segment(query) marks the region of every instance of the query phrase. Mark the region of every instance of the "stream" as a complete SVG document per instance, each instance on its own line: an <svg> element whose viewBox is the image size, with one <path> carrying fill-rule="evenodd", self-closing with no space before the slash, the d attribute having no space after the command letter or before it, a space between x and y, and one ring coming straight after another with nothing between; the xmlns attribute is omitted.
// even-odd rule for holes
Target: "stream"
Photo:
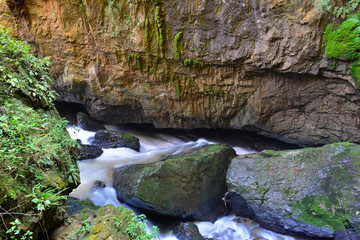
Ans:
<svg viewBox="0 0 360 240"><path fill-rule="evenodd" d="M197 147L212 143L227 143L234 148L238 155L247 154L256 152L255 150L251 150L244 139L239 141L229 138L222 139L205 134L205 138L201 137L195 134L168 133L161 131L143 129L134 127L123 127L105 126L109 130L116 130L136 136L140 141L140 152L127 148L103 149L104 153L99 158L88 160L78 161L81 183L69 196L84 200L91 200L95 205L102 206L108 204L119 206L122 204L117 200L115 190L112 186L112 176L115 168L131 164L140 164L154 162L168 155L175 154ZM195 222L199 228L200 232L204 237L216 240L245 240L249 239L274 240L293 240L296 238L277 234L259 227L257 223L249 219L245 219L231 215L219 218L215 223L207 222ZM86 131L74 126L66 128L73 139L80 139L82 144L90 144L90 139L95 136L95 132ZM160 239L165 240L172 240L177 239L170 230L166 231L161 231ZM105 183L105 187L93 187L99 182ZM125 205L126 208L133 209L130 207ZM137 213L140 211L132 209ZM150 221L149 227L153 224ZM228 143L231 139L231 144Z"/></svg>

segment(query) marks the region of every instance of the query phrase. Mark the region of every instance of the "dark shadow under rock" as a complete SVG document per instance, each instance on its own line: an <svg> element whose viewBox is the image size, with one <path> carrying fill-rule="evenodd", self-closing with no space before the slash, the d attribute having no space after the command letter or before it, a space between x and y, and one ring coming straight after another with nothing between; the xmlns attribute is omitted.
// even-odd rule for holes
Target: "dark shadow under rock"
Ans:
<svg viewBox="0 0 360 240"><path fill-rule="evenodd" d="M115 131L109 130L99 130L101 131L97 131L94 137L91 141L91 144L102 148L118 148L123 147L130 148L136 151L140 151L140 144L139 139L133 136Z"/></svg>
<svg viewBox="0 0 360 240"><path fill-rule="evenodd" d="M83 129L89 131L96 131L105 129L105 127L103 125L103 124L91 117L87 114L83 112L79 112L76 114L77 124L78 126Z"/></svg>

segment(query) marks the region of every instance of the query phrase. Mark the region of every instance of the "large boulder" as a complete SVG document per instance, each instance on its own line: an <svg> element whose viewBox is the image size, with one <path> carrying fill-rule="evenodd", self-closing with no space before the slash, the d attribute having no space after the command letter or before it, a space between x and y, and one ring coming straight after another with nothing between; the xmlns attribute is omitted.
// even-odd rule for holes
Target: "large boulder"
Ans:
<svg viewBox="0 0 360 240"><path fill-rule="evenodd" d="M127 166L117 169L114 175L114 186L117 191L117 195L118 199L128 204L156 214L181 218L189 218L199 220L213 220L225 213L225 207L222 199L225 192L225 178L226 172L232 158L236 155L234 150L230 147L225 145L207 145L202 147L191 149L183 153L170 156L166 160L148 164Z"/></svg>
<svg viewBox="0 0 360 240"><path fill-rule="evenodd" d="M140 148L140 144L139 139L133 136L115 131L109 130L99 130L101 131L97 131L94 137L91 141L91 144L102 148L114 148L125 147L130 148L138 152Z"/></svg>
<svg viewBox="0 0 360 240"><path fill-rule="evenodd" d="M85 130L92 131L96 131L105 129L105 126L104 128L103 124L91 117L87 114L82 112L78 112L76 115L77 123L77 125L81 128Z"/></svg>
<svg viewBox="0 0 360 240"><path fill-rule="evenodd" d="M107 205L98 209L90 208L86 208L71 216L67 222L65 223L52 234L52 239L56 240L69 239L98 239L96 240L114 239L129 240L131 239L126 229L127 229L130 222L134 221L135 214L130 210L126 209L123 205L117 208L111 205Z"/></svg>
<svg viewBox="0 0 360 240"><path fill-rule="evenodd" d="M360 238L360 202L360 145L348 143L330 144L320 148L310 148L298 150L278 151L269 151L237 157L232 162L227 173L228 199L235 213L242 216L254 218L263 227L281 233L316 238L331 238L340 234L350 235L355 239Z"/></svg>

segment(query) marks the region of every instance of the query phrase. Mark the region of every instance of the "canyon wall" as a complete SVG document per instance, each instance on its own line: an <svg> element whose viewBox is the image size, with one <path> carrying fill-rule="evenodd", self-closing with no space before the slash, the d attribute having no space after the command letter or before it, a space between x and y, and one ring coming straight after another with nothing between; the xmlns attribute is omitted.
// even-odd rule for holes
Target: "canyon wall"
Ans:
<svg viewBox="0 0 360 240"><path fill-rule="evenodd" d="M339 60L327 60L322 46L324 29L328 23L336 20L317 11L312 0L109 0L9 0L0 4L0 24L8 26L14 25L16 34L29 41L40 56L49 56L52 62L51 73L55 80L55 88L60 93L59 100L84 104L94 118L110 124L133 123L150 123L159 128L225 128L250 130L286 141L303 145L322 144L341 141L360 142L360 93L349 73L351 63Z"/></svg>

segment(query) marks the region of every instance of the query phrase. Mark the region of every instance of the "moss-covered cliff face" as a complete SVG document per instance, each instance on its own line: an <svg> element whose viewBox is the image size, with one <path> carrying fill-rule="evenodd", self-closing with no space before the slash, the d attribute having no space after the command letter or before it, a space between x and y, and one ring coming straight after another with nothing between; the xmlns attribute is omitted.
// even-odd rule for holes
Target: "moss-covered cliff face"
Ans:
<svg viewBox="0 0 360 240"><path fill-rule="evenodd" d="M13 16L1 15L1 22L15 21L22 24L21 34L33 43L41 54L53 56L52 74L56 79L56 85L62 100L82 103L86 105L91 115L99 120L110 123L152 123L157 127L194 128L199 127L248 129L284 140L307 145L343 141L359 142L360 111L359 107L360 95L350 74L351 64L340 60L327 60L321 46L325 28L330 18L317 12L312 0L301 1L265 0L260 1L210 0L150 0L76 0L20 1L8 0L6 5L2 4L2 10Z"/></svg>

